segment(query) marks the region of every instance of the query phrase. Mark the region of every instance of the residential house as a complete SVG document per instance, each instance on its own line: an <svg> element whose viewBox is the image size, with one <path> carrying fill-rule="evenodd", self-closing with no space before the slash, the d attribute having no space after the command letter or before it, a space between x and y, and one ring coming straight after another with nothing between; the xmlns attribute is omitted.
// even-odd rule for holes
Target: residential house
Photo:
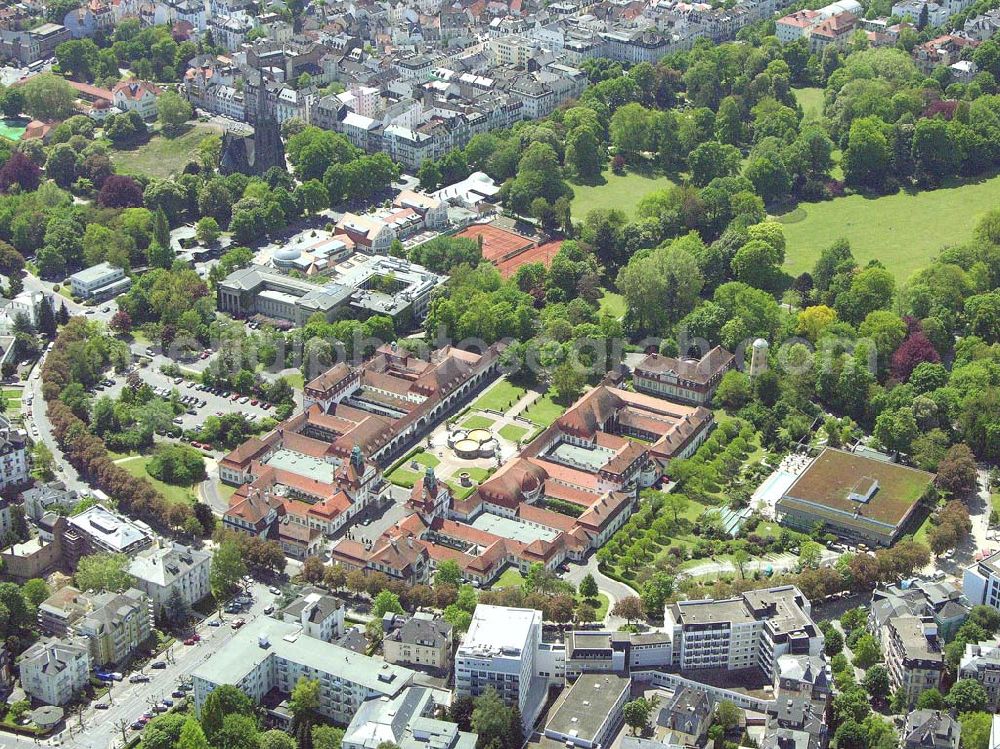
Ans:
<svg viewBox="0 0 1000 749"><path fill-rule="evenodd" d="M400 664L444 670L450 667L453 641L453 626L432 614L419 613L392 625L385 633L383 641L383 649L385 660L390 663Z"/></svg>
<svg viewBox="0 0 1000 749"><path fill-rule="evenodd" d="M19 672L22 687L29 696L47 705L64 705L77 697L90 680L92 660L88 643L84 640L75 638L67 640L52 640L36 643L23 653L19 661Z"/></svg>
<svg viewBox="0 0 1000 749"><path fill-rule="evenodd" d="M158 112L158 98L162 92L154 83L133 79L116 84L112 90L115 106L125 112L136 112L145 120L155 119Z"/></svg>
<svg viewBox="0 0 1000 749"><path fill-rule="evenodd" d="M946 711L921 709L910 712L906 717L906 721L902 736L902 749L958 749L961 735L961 724Z"/></svg>
<svg viewBox="0 0 1000 749"><path fill-rule="evenodd" d="M174 542L165 542L157 539L151 547L136 553L127 571L135 578L135 585L149 597L156 616L163 618L177 597L188 606L192 606L207 597L211 592L210 578L211 554Z"/></svg>

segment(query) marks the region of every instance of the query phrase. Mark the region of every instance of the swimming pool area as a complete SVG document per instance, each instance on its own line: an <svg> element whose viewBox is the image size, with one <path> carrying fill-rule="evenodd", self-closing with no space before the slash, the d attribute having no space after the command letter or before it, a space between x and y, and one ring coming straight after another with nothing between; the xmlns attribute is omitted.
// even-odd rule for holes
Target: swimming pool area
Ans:
<svg viewBox="0 0 1000 749"><path fill-rule="evenodd" d="M0 135L15 142L20 140L23 136L29 122L28 120L19 118L5 118L0 121Z"/></svg>
<svg viewBox="0 0 1000 749"><path fill-rule="evenodd" d="M790 455L785 458L776 470L771 473L758 487L754 492L751 498L750 506L760 511L763 516L771 518L775 517L775 506L777 502L791 486L812 460L811 456L799 455Z"/></svg>

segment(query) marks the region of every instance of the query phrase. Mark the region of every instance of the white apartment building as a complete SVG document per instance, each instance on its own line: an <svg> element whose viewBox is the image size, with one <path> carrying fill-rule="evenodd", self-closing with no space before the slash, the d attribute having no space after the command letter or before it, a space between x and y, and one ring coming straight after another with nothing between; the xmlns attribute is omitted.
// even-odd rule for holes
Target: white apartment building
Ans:
<svg viewBox="0 0 1000 749"><path fill-rule="evenodd" d="M458 695L476 697L491 689L495 690L508 706L518 705L525 728L530 728L545 701L547 679L539 675L536 660L542 641L542 612L530 609L478 604L476 608L469 628L455 656L455 687Z"/></svg>
<svg viewBox="0 0 1000 749"><path fill-rule="evenodd" d="M19 666L22 687L32 697L48 705L63 705L75 697L89 681L91 666L90 650L86 640L54 640L36 643L22 655Z"/></svg>
<svg viewBox="0 0 1000 749"><path fill-rule="evenodd" d="M680 601L666 606L664 631L671 637L672 645L670 665L684 669L723 669L734 670L758 667L769 677L773 675L776 660L783 655L818 655L823 652L824 638L811 618L811 604L795 586L781 586L773 588L747 592L734 599Z"/></svg>
<svg viewBox="0 0 1000 749"><path fill-rule="evenodd" d="M960 662L959 679L974 679L982 685L989 698L989 705L995 713L1000 707L1000 638L995 637L991 640L978 643L968 643Z"/></svg>
<svg viewBox="0 0 1000 749"><path fill-rule="evenodd" d="M159 88L150 82L137 80L129 80L117 84L112 90L115 106L126 112L136 111L143 119L147 120L156 118L158 111L158 98L161 92Z"/></svg>
<svg viewBox="0 0 1000 749"><path fill-rule="evenodd" d="M151 600L155 615L163 617L175 590L189 607L210 594L210 581L211 554L179 544L156 539L152 547L139 552L132 561L128 571L136 580L136 587L144 592Z"/></svg>
<svg viewBox="0 0 1000 749"><path fill-rule="evenodd" d="M300 677L320 680L319 712L337 723L348 724L366 700L376 697L393 698L412 682L413 674L411 670L383 662L331 643L326 643L306 635L299 624L278 621L262 615L241 628L226 645L212 654L192 675L196 710L200 711L209 693L222 684L233 684L258 704L272 688L290 694Z"/></svg>
<svg viewBox="0 0 1000 749"><path fill-rule="evenodd" d="M26 434L21 430L12 427L7 419L0 415L0 490L13 486L26 483L29 479L29 469L28 452L26 442Z"/></svg>
<svg viewBox="0 0 1000 749"><path fill-rule="evenodd" d="M281 611L281 619L287 623L299 624L307 636L330 643L344 633L346 608L342 601L317 589L310 589L305 591L294 601Z"/></svg>
<svg viewBox="0 0 1000 749"><path fill-rule="evenodd" d="M963 580L963 591L971 606L985 604L1000 609L1000 551L965 569Z"/></svg>

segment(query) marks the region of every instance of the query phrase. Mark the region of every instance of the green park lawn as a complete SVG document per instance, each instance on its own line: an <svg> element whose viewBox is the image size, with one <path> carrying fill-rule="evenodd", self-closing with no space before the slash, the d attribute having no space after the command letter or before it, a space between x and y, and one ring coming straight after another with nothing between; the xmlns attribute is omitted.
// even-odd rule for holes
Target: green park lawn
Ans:
<svg viewBox="0 0 1000 749"><path fill-rule="evenodd" d="M550 425L565 412L565 407L559 405L553 401L549 393L536 400L524 413L523 416L533 422L546 427Z"/></svg>
<svg viewBox="0 0 1000 749"><path fill-rule="evenodd" d="M822 116L824 104L824 89L817 87L793 88L793 93L797 101L802 107L805 121L816 119Z"/></svg>
<svg viewBox="0 0 1000 749"><path fill-rule="evenodd" d="M470 410L488 410L500 412L506 411L526 393L525 389L513 384L506 379L501 379L478 398L472 405Z"/></svg>
<svg viewBox="0 0 1000 749"><path fill-rule="evenodd" d="M207 136L220 133L219 127L205 123L195 123L189 130L171 139L159 134L152 135L146 143L135 147L121 150L114 148L108 150L117 172L163 178L180 174L186 164L194 158L199 143Z"/></svg>
<svg viewBox="0 0 1000 749"><path fill-rule="evenodd" d="M523 438L527 434L528 429L514 425L509 424L499 429L499 435L505 439L515 443Z"/></svg>
<svg viewBox="0 0 1000 749"><path fill-rule="evenodd" d="M494 424L494 420L484 416L476 414L474 414L465 419L461 423L461 427L465 429L488 429Z"/></svg>
<svg viewBox="0 0 1000 749"><path fill-rule="evenodd" d="M636 171L629 170L624 175L616 175L608 169L602 174L603 184L593 185L573 185L574 196L571 207L572 217L576 220L583 220L591 210L600 208L621 210L630 218L639 200L649 193L672 186L674 182L667 177L656 172Z"/></svg>
<svg viewBox="0 0 1000 749"><path fill-rule="evenodd" d="M136 456L122 460L116 464L135 477L144 478L150 482L157 490L161 492L168 502L190 504L197 499L195 485L186 487L168 484L159 480L147 473L146 466L151 456Z"/></svg>
<svg viewBox="0 0 1000 749"><path fill-rule="evenodd" d="M599 313L607 313L619 319L624 317L626 310L626 305L624 297L620 294L606 290L604 290L599 302Z"/></svg>
<svg viewBox="0 0 1000 749"><path fill-rule="evenodd" d="M848 239L857 262L862 266L872 259L878 259L894 274L898 282L904 281L915 271L925 266L943 247L959 244L969 239L977 222L983 214L1000 203L1000 175L981 181L910 194L905 192L874 198L852 195L818 203L802 203L792 211L777 218L783 225L787 245L785 270L794 275L811 271L822 250L840 238Z"/></svg>

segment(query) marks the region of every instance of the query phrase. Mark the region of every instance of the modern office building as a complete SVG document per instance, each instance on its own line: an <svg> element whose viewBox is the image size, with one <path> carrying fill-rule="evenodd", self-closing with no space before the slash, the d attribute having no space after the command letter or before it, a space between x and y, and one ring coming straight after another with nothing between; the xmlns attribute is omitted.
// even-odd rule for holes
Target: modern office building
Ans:
<svg viewBox="0 0 1000 749"><path fill-rule="evenodd" d="M971 606L985 604L1000 609L1000 551L991 555L966 569L963 578L963 591L968 601Z"/></svg>
<svg viewBox="0 0 1000 749"><path fill-rule="evenodd" d="M598 749L609 746L623 723L622 708L629 698L631 683L629 678L611 674L584 674L566 691L555 705L543 732L544 737L567 747L577 747L581 749Z"/></svg>
<svg viewBox="0 0 1000 749"><path fill-rule="evenodd" d="M192 675L196 710L200 711L209 693L222 684L233 684L259 704L272 689L281 695L289 695L300 677L320 680L320 714L336 722L348 725L365 701L375 697L394 698L412 683L413 672L308 636L300 625L262 616L244 625L229 642L213 653Z"/></svg>
<svg viewBox="0 0 1000 749"><path fill-rule="evenodd" d="M526 729L532 726L545 701L547 680L537 674L536 653L542 641L542 613L536 610L479 604L476 608L469 628L455 656L455 688L458 695L476 697L491 689L495 690L508 706L518 706Z"/></svg>
<svg viewBox="0 0 1000 749"><path fill-rule="evenodd" d="M95 505L67 519L63 535L63 543L67 564L73 569L81 556L101 552L133 554L150 546L153 540L153 532L145 523L129 519L112 512L101 505Z"/></svg>

